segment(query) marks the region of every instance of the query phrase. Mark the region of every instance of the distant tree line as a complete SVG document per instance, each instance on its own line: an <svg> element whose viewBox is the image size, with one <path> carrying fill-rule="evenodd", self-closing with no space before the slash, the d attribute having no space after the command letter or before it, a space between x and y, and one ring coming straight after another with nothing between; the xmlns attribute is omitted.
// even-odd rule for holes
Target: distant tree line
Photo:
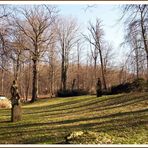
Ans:
<svg viewBox="0 0 148 148"><path fill-rule="evenodd" d="M123 42L125 48L130 48L127 57L123 59L123 63L115 63L114 58L117 54L113 52L113 48L112 44L105 40L103 25L101 20L96 17L96 23L88 22L87 34L82 33L77 20L74 18L61 16L56 6L48 5L32 5L26 6L0 5L0 9L1 13L0 18L0 89L1 93L10 96L10 86L13 80L17 80L19 85L19 90L22 97L26 100L30 99L31 102L36 101L38 97L46 95L51 96L55 95L59 90L61 91L74 90L72 91L80 90L94 94L95 92L97 79L100 78L102 83L102 89L106 91L110 89L112 85L117 85L132 81L136 78L141 78L148 79L148 21L148 5L142 4L144 5L137 4L139 5L122 5L121 10L123 14L121 20L125 22L125 39Z"/></svg>

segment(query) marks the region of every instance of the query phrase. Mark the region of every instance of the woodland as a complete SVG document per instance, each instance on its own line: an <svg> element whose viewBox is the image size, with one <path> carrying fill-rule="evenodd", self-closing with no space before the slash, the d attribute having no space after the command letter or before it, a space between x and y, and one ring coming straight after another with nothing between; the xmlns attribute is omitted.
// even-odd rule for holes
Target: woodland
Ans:
<svg viewBox="0 0 148 148"><path fill-rule="evenodd" d="M74 17L62 16L56 5L6 5L0 4L0 95L11 99L10 89L13 81L17 82L23 112L21 121L14 123L9 122L10 116L10 109L0 109L0 144L26 144L30 143L43 144L148 144L148 123L147 119L148 115L148 98L148 26L148 4L131 4L117 6L121 13L118 21L124 25L124 39L119 50L128 49L128 53L123 58L122 62L115 61L114 58L118 55L113 48L113 44L105 39L105 30L103 25L103 21L99 17L95 19L95 23L90 21L88 23L87 32L82 32L78 20ZM100 94L96 96L97 83L100 79Z"/></svg>

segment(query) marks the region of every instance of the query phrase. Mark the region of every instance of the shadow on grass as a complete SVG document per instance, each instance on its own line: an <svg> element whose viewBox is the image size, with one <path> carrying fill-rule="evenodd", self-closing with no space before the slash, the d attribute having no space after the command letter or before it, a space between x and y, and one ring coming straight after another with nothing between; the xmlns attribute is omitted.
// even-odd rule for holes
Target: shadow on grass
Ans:
<svg viewBox="0 0 148 148"><path fill-rule="evenodd" d="M50 125L54 124L53 125L57 124L61 125L62 124L66 124L73 123L77 122L86 121L86 122L92 120L104 119L109 118L107 119L114 118L122 118L124 116L128 116L132 115L135 116L137 115L138 116L143 113L145 113L143 114L148 113L148 109L144 109L142 110L138 110L136 111L116 113L108 115L102 116L90 117L86 117L78 119L71 119L59 121L53 122L49 122L33 123L29 123L20 125L18 124L19 125L6 126L2 126L2 128L14 128L29 127L27 128L34 126L39 126ZM148 115L144 115L146 116Z"/></svg>
<svg viewBox="0 0 148 148"><path fill-rule="evenodd" d="M52 109L64 106L72 106L76 104L79 104L84 103L85 106L85 101L88 102L93 100L91 99L95 99L94 102L95 100L96 102L96 97L91 97L89 98L83 98L80 100L73 100L75 101L71 100L67 102L65 102L49 105L45 106L46 110L43 110L43 107L33 107L35 108L31 109L31 111L32 112L26 110L30 110L28 109L30 108L25 108L23 109L27 111L26 112L26 114L39 113L42 111L46 112L47 110L47 113L50 109L52 113L52 111L58 111L56 110L52 110ZM38 112L34 112L34 110L40 110L40 109L42 110Z"/></svg>
<svg viewBox="0 0 148 148"><path fill-rule="evenodd" d="M57 118L60 114L60 116L64 116L69 113L73 114L78 113L94 111L100 111L116 108L123 107L129 105L131 105L137 103L141 103L139 102L147 100L147 97L145 97L141 98L141 96L135 97L130 98L128 95L128 99L124 98L122 96L118 97L116 99L112 99L112 100L111 104L110 102L105 102L105 104L101 104L99 103L104 101L99 101L97 98L91 102L87 101L86 104L84 101L83 104L75 103L79 106L75 106L71 105L71 106L64 109L65 108L61 108L57 109L59 108L53 110L49 110L51 109L50 105L48 110L48 108L45 110L37 112L33 112L33 111L25 114L32 114L36 115L36 113L40 114L44 114L43 115L42 117L46 117L55 116L56 114ZM63 107L61 106L60 105L67 106L62 103L63 104L59 104L58 108L59 107ZM65 110L65 115L64 113ZM108 98L107 100L109 100ZM52 108L54 108L53 106ZM60 113L57 113L58 112ZM48 114L45 114L46 113Z"/></svg>
<svg viewBox="0 0 148 148"><path fill-rule="evenodd" d="M16 141L18 143L22 143L26 144L33 143L47 143L51 141L53 144L53 141L59 143L61 142L66 133L75 130L94 130L99 132L104 131L104 132L116 130L120 132L126 128L134 127L148 124L148 119L147 121L148 113L148 108L144 109L140 109L135 111L129 111L113 113L108 113L110 114L100 116L96 114L92 117L86 117L86 116L73 119L69 115L70 119L64 119L60 121L49 121L39 122L37 117L42 116L40 113L44 115L43 118L47 116L43 114L47 113L50 118L51 115L61 117L63 113L61 112L64 111L66 116L69 113L77 115L83 111L85 112L94 111L99 111L116 108L123 107L137 103L137 104L143 101L147 100L147 96L140 97L142 95L136 96L129 95L123 96L118 96L115 98L107 98L100 100L100 98L93 97L80 100L75 100L46 106L43 111L41 107L36 107L35 106L36 110L40 109L40 111L34 112L34 110L27 108L24 109L26 115L30 115L34 118L36 115L36 120L32 121L37 123L23 123L23 121L14 125L15 124L9 124L6 126L1 126L2 131L0 135L8 139L14 136L17 136ZM0 123L9 123L9 121L0 121ZM55 111L56 111L61 113L52 113ZM68 106L67 109L63 107ZM33 137L29 136L33 134ZM55 132L57 134L55 137ZM39 113L39 115L36 114Z"/></svg>
<svg viewBox="0 0 148 148"><path fill-rule="evenodd" d="M102 99L104 100L98 100L101 98L91 97L92 98L87 98L84 100L85 99L72 101L70 100L69 102L65 102L51 105L46 106L46 111L45 109L37 112L34 112L32 108L31 112L29 111L26 111L28 110L30 109L24 109L26 110L25 112L27 114L32 114L39 113L48 112L48 113L56 111L62 111L67 110L65 111L72 109L78 109L82 107L86 107L85 108L89 107L93 105L95 105L101 102L105 102L106 100ZM42 107L35 107L34 106L35 110L38 108L38 109L42 109ZM115 99L116 98L109 98L111 99ZM59 108L61 107L65 107L66 108ZM117 97L116 99L117 99L121 97ZM69 107L66 107L67 105ZM110 99L106 99L108 100Z"/></svg>
<svg viewBox="0 0 148 148"><path fill-rule="evenodd" d="M0 121L0 123L13 123L9 120L4 120L6 121Z"/></svg>
<svg viewBox="0 0 148 148"><path fill-rule="evenodd" d="M98 111L112 109L116 108L123 107L130 105L132 105L136 103L139 103L143 101L147 101L147 97L142 97L144 98L139 97L135 97L130 100L127 100L124 102L125 101L119 102L108 104L104 106L102 106L102 109L97 109L97 108L92 111Z"/></svg>
<svg viewBox="0 0 148 148"><path fill-rule="evenodd" d="M62 115L63 113L63 116L68 114L69 113L73 114L78 113L80 113L84 111L86 112L93 111L100 111L110 109L122 107L128 105L134 104L135 103L139 103L141 101L147 100L147 96L142 98L138 96L139 97L134 97L130 98L129 96L127 97L131 99L126 99L125 100L126 96L118 96L120 97L113 98L112 101L115 100L115 103L109 103L107 102L103 105L98 103L108 100L110 101L111 100L107 98L106 100L98 100L97 98L94 100L93 101L91 100L95 98L89 98L90 102L87 99L86 103L83 101L84 104L83 105L79 105L79 100L67 102L66 103L61 103L49 106L49 109L44 110L37 112L32 112L34 111L27 113L24 109L24 113L25 115L29 114L37 116L35 115L38 113L44 114L43 117L50 116L48 117L57 115L57 117ZM63 108L61 109L49 110L55 107L59 107L71 104L71 102L74 104L78 104L78 106L73 106L63 109ZM9 121L7 121L0 121L0 123L5 123ZM54 111L58 111L61 113L54 113ZM66 112L64 115L63 111L67 111ZM10 116L8 114L4 116ZM47 114L47 115L45 114L46 112ZM84 107L86 108L83 108ZM74 110L75 109L77 110Z"/></svg>
<svg viewBox="0 0 148 148"><path fill-rule="evenodd" d="M33 137L25 138L21 139L20 143L28 144L31 143L37 143L53 141L54 137L55 138L59 140L55 140L54 141L57 141L58 144L60 138L62 142L62 138L66 136L68 133L68 131L85 130L92 130L92 129L98 132L106 132L112 130L117 130L118 132L122 132L126 127L126 129L130 127L134 128L139 125L143 125L148 124L148 120L146 120L146 116L142 116L138 118L138 116L135 116L136 120L132 120L134 119L129 117L128 118L116 119L112 119L108 121L98 122L100 123L95 122L91 123L82 123L78 125L74 125L64 126L68 123L65 123L66 121L62 123L60 122L56 122L56 124L61 124L61 126L59 127L48 127L46 126L41 129L38 129L30 131L21 131L9 133L4 133L4 135L6 134L10 135L7 138L13 134L17 134L20 132L26 134L31 134ZM39 126L43 126L47 123L42 124L43 123L39 123L42 125ZM56 138L53 133L57 133ZM53 122L53 125L55 125L55 122ZM74 121L77 122L77 120ZM34 137L35 135L37 137ZM35 126L37 125L32 125ZM41 137L40 135L41 133ZM43 134L45 135L42 135Z"/></svg>

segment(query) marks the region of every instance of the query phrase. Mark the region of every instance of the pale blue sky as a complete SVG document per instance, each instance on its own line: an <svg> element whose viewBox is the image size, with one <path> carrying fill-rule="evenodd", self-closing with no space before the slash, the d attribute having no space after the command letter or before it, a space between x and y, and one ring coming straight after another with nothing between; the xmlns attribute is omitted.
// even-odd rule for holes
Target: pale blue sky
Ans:
<svg viewBox="0 0 148 148"><path fill-rule="evenodd" d="M69 15L74 17L77 18L78 22L84 30L85 32L87 29L89 19L91 22L95 22L96 17L101 19L102 20L103 28L105 32L105 39L110 42L111 42L117 55L115 56L120 60L121 60L122 50L120 49L119 48L121 42L123 42L123 25L122 23L118 23L118 20L121 16L120 10L118 5L105 4L101 4L95 5L95 7L88 8L87 11L83 10L87 7L87 5L81 4L62 4L58 5L58 7L60 10L60 14L64 15L69 16Z"/></svg>

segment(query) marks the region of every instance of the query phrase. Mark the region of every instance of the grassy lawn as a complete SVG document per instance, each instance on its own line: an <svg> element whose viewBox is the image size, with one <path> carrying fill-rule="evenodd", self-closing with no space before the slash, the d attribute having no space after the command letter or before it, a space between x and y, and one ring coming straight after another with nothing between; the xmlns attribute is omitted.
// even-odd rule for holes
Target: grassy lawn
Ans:
<svg viewBox="0 0 148 148"><path fill-rule="evenodd" d="M66 136L72 131L87 130L104 133L106 133L111 136L113 143L118 144L120 143L125 144L148 144L148 93L140 93L134 94L124 94L109 96L105 96L98 98L94 96L87 96L64 98L41 99L36 102L32 104L23 104L23 116L21 122L11 123L10 120L10 109L0 109L0 144L38 144L60 144L64 142Z"/></svg>

